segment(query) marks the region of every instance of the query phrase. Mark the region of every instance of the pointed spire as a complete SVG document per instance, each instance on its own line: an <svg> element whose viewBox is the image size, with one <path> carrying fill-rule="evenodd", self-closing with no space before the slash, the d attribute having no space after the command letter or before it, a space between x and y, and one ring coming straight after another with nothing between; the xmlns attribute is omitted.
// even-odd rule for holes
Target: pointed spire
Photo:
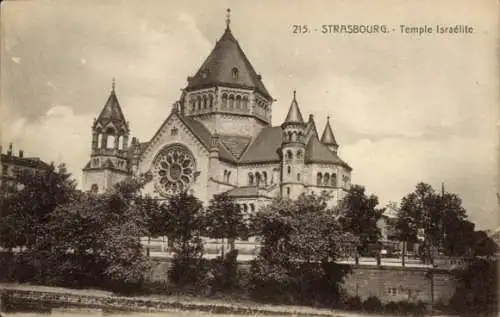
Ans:
<svg viewBox="0 0 500 317"><path fill-rule="evenodd" d="M230 19L230 12L231 12L230 8L227 9L226 20L226 28L229 29L231 20Z"/></svg>
<svg viewBox="0 0 500 317"><path fill-rule="evenodd" d="M112 89L107 101L100 113L98 117L94 122L94 126L99 122L103 127L110 122L112 122L116 125L123 126L127 127L126 129L128 130L128 124L125 118L115 92L115 80L113 77L112 82Z"/></svg>
<svg viewBox="0 0 500 317"><path fill-rule="evenodd" d="M295 123L304 124L304 121L297 102L296 97L296 92L294 89L293 94L293 99L290 106L288 113L285 120L283 124L291 123Z"/></svg>
<svg viewBox="0 0 500 317"><path fill-rule="evenodd" d="M330 118L328 115L327 120L327 122L322 136L321 138L321 142L326 145L332 145L336 146L338 145L334 136L333 131L330 124Z"/></svg>

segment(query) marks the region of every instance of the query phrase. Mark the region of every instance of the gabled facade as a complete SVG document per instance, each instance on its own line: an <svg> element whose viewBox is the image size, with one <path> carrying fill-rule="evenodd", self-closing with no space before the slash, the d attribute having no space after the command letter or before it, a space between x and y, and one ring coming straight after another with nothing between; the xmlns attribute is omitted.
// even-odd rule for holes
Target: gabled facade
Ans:
<svg viewBox="0 0 500 317"><path fill-rule="evenodd" d="M333 204L343 197L350 186L351 167L338 156L338 145L329 121L320 140L312 114L306 122L303 118L296 93L292 96L287 115L280 126L272 126L272 109L274 100L265 87L261 77L255 70L232 33L228 20L224 33L198 71L190 77L178 101L174 103L171 113L148 142L139 142L135 137L128 148L129 127L121 110L114 88L100 115L93 124L91 160L84 169L84 189L105 190L128 175L152 172L153 180L144 190L160 198L184 191L189 191L206 203L216 194L225 192L234 197L246 211L251 212L261 205L278 196L294 198L303 193L329 191L333 196ZM109 136L119 140L109 143Z"/></svg>

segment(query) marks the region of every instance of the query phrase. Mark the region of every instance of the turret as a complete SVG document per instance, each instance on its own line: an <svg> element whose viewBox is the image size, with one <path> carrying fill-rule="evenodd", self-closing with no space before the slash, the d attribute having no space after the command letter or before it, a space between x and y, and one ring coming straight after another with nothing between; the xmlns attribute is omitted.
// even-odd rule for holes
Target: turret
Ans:
<svg viewBox="0 0 500 317"><path fill-rule="evenodd" d="M327 117L327 121L323 134L321 138L321 142L327 146L332 152L337 153L338 148L339 146L336 140L332 129L329 121L331 117Z"/></svg>
<svg viewBox="0 0 500 317"><path fill-rule="evenodd" d="M128 139L130 134L129 125L124 116L115 91L115 83L113 79L111 92L105 104L98 117L93 121L90 160L83 170L83 188L95 192L101 192L113 186L116 182L120 181L129 175Z"/></svg>
<svg viewBox="0 0 500 317"><path fill-rule="evenodd" d="M304 164L305 143L304 138L306 125L301 114L296 97L296 93L294 90L293 97L287 116L281 126L283 134L282 138L281 155L281 193L283 197L294 198L298 197L304 190L303 174Z"/></svg>

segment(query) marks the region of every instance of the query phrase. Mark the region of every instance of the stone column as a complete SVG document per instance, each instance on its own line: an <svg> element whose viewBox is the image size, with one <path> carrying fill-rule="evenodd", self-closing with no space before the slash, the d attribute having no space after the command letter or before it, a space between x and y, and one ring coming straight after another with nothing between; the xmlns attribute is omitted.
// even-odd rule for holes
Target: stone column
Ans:
<svg viewBox="0 0 500 317"><path fill-rule="evenodd" d="M98 147L98 134L95 130L92 134L92 150L97 149Z"/></svg>
<svg viewBox="0 0 500 317"><path fill-rule="evenodd" d="M123 138L123 145L122 143L123 150L127 150L128 148L128 135L125 135Z"/></svg>
<svg viewBox="0 0 500 317"><path fill-rule="evenodd" d="M101 145L101 149L107 149L107 145L108 135L105 133L102 134Z"/></svg>

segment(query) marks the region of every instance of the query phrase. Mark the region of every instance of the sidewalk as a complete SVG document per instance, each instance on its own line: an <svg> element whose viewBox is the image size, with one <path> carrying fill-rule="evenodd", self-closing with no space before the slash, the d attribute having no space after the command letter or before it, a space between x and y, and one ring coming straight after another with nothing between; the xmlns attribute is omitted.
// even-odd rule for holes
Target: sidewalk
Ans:
<svg viewBox="0 0 500 317"><path fill-rule="evenodd" d="M174 296L158 295L127 297L114 295L113 293L106 291L90 289L85 289L81 290L77 289L21 284L0 283L0 292L7 291L32 292L43 294L47 294L62 295L65 299L69 296L81 296L90 297L104 301L110 299L122 299L128 301L133 301L150 304L149 310L161 311L164 309L153 309L161 304L164 307L177 308L182 310L217 311L225 311L228 313L233 313L242 314L242 312L247 312L247 314L272 315L311 316L333 316L342 317L369 316L364 314L356 312L344 312L300 306L271 305L242 301L232 301L226 302L222 300L215 299L184 296Z"/></svg>

